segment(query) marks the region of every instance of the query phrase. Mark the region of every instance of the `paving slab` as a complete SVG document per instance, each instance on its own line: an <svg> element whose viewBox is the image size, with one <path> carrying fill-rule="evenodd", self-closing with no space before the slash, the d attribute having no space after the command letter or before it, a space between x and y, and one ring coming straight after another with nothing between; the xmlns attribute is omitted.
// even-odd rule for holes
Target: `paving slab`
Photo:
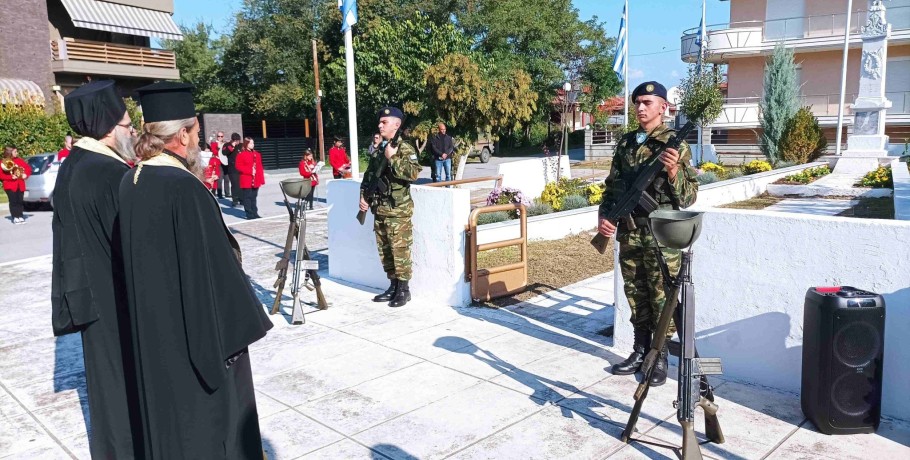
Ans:
<svg viewBox="0 0 910 460"><path fill-rule="evenodd" d="M269 459L286 459L295 458L317 450L343 439L344 436L293 410L288 410L260 419L260 429L263 434L263 450Z"/></svg>
<svg viewBox="0 0 910 460"><path fill-rule="evenodd" d="M401 446L411 458L418 458L426 460L443 458L535 413L542 409L541 405L530 400L525 396L493 384L484 382L354 436L357 441L393 458L403 458L395 446Z"/></svg>
<svg viewBox="0 0 910 460"><path fill-rule="evenodd" d="M0 421L15 417L26 413L26 409L14 399L12 395L2 388L0 388Z"/></svg>
<svg viewBox="0 0 910 460"><path fill-rule="evenodd" d="M439 400L479 383L479 379L428 362L424 362L318 399L297 407L299 411L316 419L347 435L353 435L401 415Z"/></svg>
<svg viewBox="0 0 910 460"><path fill-rule="evenodd" d="M860 202L853 200L821 199L807 199L795 198L793 199L786 199L764 209L765 211L782 212L804 214L830 216L834 216L855 206Z"/></svg>
<svg viewBox="0 0 910 460"><path fill-rule="evenodd" d="M28 451L55 445L54 441L30 414L26 414L6 419L2 421L3 428L0 431L0 457L11 456L18 456Z"/></svg>
<svg viewBox="0 0 910 460"><path fill-rule="evenodd" d="M457 319L395 338L383 343L387 346L424 359L431 359L461 348L506 334L520 327L513 325L506 326L487 321L481 318L462 317Z"/></svg>
<svg viewBox="0 0 910 460"><path fill-rule="evenodd" d="M346 459L381 460L385 460L389 458L357 443L349 439L342 440L298 458L305 459L319 460L324 459Z"/></svg>
<svg viewBox="0 0 910 460"><path fill-rule="evenodd" d="M777 459L797 460L822 458L831 459L905 459L910 458L910 423L884 419L876 433L846 436L830 436L818 432L810 422L806 422L768 457L768 459Z"/></svg>

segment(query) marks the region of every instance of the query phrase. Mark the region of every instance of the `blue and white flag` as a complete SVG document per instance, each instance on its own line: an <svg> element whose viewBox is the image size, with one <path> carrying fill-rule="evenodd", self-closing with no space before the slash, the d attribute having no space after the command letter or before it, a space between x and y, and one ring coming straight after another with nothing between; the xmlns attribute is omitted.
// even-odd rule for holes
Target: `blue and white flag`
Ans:
<svg viewBox="0 0 910 460"><path fill-rule="evenodd" d="M338 4L341 11L342 19L342 26L341 31L345 32L358 21L357 6L356 0L339 0Z"/></svg>
<svg viewBox="0 0 910 460"><path fill-rule="evenodd" d="M624 79L625 70L627 63L628 46L627 41L627 12L624 6L623 16L620 23L620 27L616 44L616 52L613 65L613 71L619 75L620 79Z"/></svg>
<svg viewBox="0 0 910 460"><path fill-rule="evenodd" d="M705 19L706 13L705 9L706 9L704 1L703 2L702 14L701 21L699 27L699 31L695 43L699 48L700 51L705 43L706 35L706 26Z"/></svg>

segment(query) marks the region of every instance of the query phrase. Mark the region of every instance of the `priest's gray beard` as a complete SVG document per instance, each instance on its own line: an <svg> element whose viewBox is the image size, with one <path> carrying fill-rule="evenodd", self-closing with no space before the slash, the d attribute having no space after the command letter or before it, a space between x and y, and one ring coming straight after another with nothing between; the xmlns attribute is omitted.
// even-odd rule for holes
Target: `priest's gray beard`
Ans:
<svg viewBox="0 0 910 460"><path fill-rule="evenodd" d="M136 139L132 134L124 134L119 131L121 130L115 130L114 136L115 144L113 149L125 162L135 162L136 157L134 148Z"/></svg>
<svg viewBox="0 0 910 460"><path fill-rule="evenodd" d="M186 159L190 172L197 176L200 180L204 180L204 166L202 165L201 152L200 148L198 146L192 146L187 148L187 152Z"/></svg>

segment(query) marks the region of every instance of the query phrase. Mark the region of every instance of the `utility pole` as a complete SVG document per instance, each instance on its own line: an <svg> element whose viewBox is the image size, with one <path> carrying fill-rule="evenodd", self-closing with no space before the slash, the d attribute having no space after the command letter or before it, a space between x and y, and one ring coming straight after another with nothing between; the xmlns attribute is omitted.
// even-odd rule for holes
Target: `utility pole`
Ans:
<svg viewBox="0 0 910 460"><path fill-rule="evenodd" d="M317 56L317 44L315 38L312 41L312 48L314 72L315 78L316 102L316 112L317 126L319 149L320 161L324 163L326 161L325 156L325 149L321 103L322 93L320 88L319 67Z"/></svg>
<svg viewBox="0 0 910 460"><path fill-rule="evenodd" d="M842 133L844 121L845 94L846 88L846 82L848 66L849 42L851 23L852 2L847 0L846 24L845 28L841 75L840 95L838 109L838 116L836 136L836 147L835 155L840 156L842 153Z"/></svg>

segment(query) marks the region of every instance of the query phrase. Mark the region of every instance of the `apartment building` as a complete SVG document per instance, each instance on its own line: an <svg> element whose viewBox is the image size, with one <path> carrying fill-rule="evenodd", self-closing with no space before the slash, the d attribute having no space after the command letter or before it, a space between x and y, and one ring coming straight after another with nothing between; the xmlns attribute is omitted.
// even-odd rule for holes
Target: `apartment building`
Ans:
<svg viewBox="0 0 910 460"><path fill-rule="evenodd" d="M707 62L727 65L727 98L722 113L712 126L710 141L720 155L757 154L760 131L759 101L763 93L763 76L766 59L778 42L794 50L799 73L801 105L811 107L825 132L829 143L829 153L834 153L840 91L845 27L850 29L847 78L846 83L844 145L848 134L852 132L853 118L850 108L858 93L862 42L861 28L866 24L870 0L852 0L850 25L846 24L847 0L719 0L731 2L729 23L707 26ZM888 110L886 134L890 136L893 152L903 150L904 139L910 138L910 0L884 0L888 22L893 26L887 54L886 93L893 106ZM693 28L685 31L681 39L682 61L694 63L698 55L698 23Z"/></svg>
<svg viewBox="0 0 910 460"><path fill-rule="evenodd" d="M115 79L125 95L130 94L134 89L158 80L179 78L174 52L151 48L151 39L183 39L180 30L171 18L174 10L173 0L4 0L0 12L0 23L4 31L0 34L0 99L26 94L43 98L51 104L60 104L63 96L88 81L107 79Z"/></svg>

